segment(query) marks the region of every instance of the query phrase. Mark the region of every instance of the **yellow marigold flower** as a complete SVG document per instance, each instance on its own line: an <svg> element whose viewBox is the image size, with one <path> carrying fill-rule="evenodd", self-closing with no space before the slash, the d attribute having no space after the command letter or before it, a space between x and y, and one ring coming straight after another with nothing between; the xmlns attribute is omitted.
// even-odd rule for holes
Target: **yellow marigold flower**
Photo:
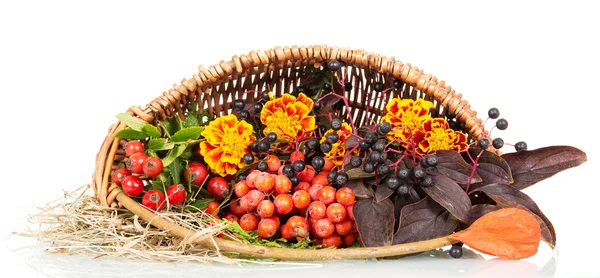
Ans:
<svg viewBox="0 0 600 278"><path fill-rule="evenodd" d="M431 118L422 122L420 129L416 130L413 135L413 139L416 144L415 151L420 154L423 155L434 152L438 150L455 150L459 152L467 150L467 136L463 133L450 129L446 120L442 118Z"/></svg>
<svg viewBox="0 0 600 278"><path fill-rule="evenodd" d="M248 146L256 139L253 133L253 126L244 121L239 121L235 115L222 116L217 118L208 125L201 134L207 140L200 143L200 154L203 156L206 163L213 172L222 176L230 174L236 174L238 167L243 167L244 165L242 158L247 152Z"/></svg>
<svg viewBox="0 0 600 278"><path fill-rule="evenodd" d="M331 133L334 132L338 133L339 138L338 142L332 144L332 148L330 152L325 153L325 157L330 158L335 165L339 166L343 164L343 158L346 153L345 143L347 139L351 136L350 133L352 133L353 129L348 123L344 122L340 130L335 131L332 128L325 132L323 138L321 138L320 143L326 142L326 136Z"/></svg>
<svg viewBox="0 0 600 278"><path fill-rule="evenodd" d="M315 118L308 113L313 109L314 101L301 92L298 97L286 93L282 97L273 99L267 102L261 111L260 118L261 122L265 125L264 134L266 135L270 132L274 132L280 136L279 138L286 138L290 140L301 137L317 128Z"/></svg>
<svg viewBox="0 0 600 278"><path fill-rule="evenodd" d="M393 98L386 106L387 114L381 118L381 122L389 122L392 126L392 131L388 134L388 138L393 141L394 137L403 141L410 142L413 132L420 127L421 122L430 118L428 114L429 110L434 106L432 102L422 99L418 99L415 101L411 99L407 99Z"/></svg>

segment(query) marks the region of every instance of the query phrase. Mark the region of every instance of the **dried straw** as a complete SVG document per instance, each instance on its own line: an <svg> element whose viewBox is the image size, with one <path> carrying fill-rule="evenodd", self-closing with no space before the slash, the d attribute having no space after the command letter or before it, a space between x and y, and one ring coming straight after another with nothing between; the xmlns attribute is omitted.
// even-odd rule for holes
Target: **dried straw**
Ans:
<svg viewBox="0 0 600 278"><path fill-rule="evenodd" d="M40 212L30 217L28 221L34 225L13 233L15 235L37 238L40 244L48 246L44 248L47 252L91 255L95 257L118 257L173 262L200 262L204 263L215 262L229 264L237 264L248 260L225 256L221 252L208 249L181 239L170 235L165 231L156 228L141 219L136 215L124 209L106 208L89 192L91 187L87 185L73 191L65 191L63 198L58 199L40 208ZM208 225L212 217L203 212L189 213L180 213L173 210L169 210L158 214L162 217L197 232L192 239L213 236L223 231L224 224Z"/></svg>

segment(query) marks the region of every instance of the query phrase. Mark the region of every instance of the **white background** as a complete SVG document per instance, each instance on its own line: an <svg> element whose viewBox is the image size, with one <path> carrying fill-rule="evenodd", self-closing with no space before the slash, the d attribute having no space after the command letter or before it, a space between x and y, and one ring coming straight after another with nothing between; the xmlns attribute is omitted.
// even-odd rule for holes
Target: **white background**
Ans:
<svg viewBox="0 0 600 278"><path fill-rule="evenodd" d="M102 1L91 3L53 1L0 3L0 164L2 223L0 227L0 259L4 274L73 276L102 275L160 275L180 273L209 274L288 275L304 273L303 277L331 271L350 277L386 271L408 275L453 275L477 277L500 275L600 276L596 255L599 244L596 238L599 185L597 181L598 131L597 104L600 55L598 8L592 3L571 1L557 2L502 1L497 3L463 2L420 2L396 3L370 0L361 2L293 1L222 3L215 1L208 3L180 2L165 5L148 2ZM381 262L350 261L326 264L320 268L297 272L269 271L272 267L245 269L217 266L163 264L140 261L94 260L87 257L50 255L37 252L25 256L11 252L8 247L20 246L20 238L6 237L23 222L34 207L61 196L63 189L70 190L90 182L96 154L109 126L116 121L115 115L133 105L144 105L184 77L190 77L201 63L207 66L254 49L266 49L279 45L324 44L363 49L399 59L432 73L463 94L481 115L494 105L510 123L508 130L496 133L508 142L526 140L530 148L564 144L576 146L588 153L588 163L538 184L526 191L553 222L558 235L558 254L555 258L547 246L541 245L539 254L526 261L447 260L443 256ZM547 261L554 270L541 269Z"/></svg>

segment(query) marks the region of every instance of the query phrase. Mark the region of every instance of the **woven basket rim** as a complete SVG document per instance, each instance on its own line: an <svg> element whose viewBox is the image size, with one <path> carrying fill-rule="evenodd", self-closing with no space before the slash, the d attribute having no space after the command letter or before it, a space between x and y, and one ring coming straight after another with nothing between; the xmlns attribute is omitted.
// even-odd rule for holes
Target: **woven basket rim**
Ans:
<svg viewBox="0 0 600 278"><path fill-rule="evenodd" d="M433 98L449 111L455 113L458 119L465 122L469 135L476 140L480 139L485 133L476 112L471 110L467 101L462 99L462 95L457 93L443 81L438 81L436 77L408 64L404 64L394 59L360 50L353 50L322 45L308 46L277 47L265 51L259 50L250 52L246 55L234 56L227 62L222 61L218 64L205 68L199 65L199 71L190 79L185 79L143 107L134 106L128 109L127 113L151 124L155 118L165 116L165 110L174 109L174 104L191 94L202 92L237 75L246 76L251 71L280 66L284 63L300 61L307 64L324 63L333 60L343 61L348 66L371 70L400 79L405 83ZM447 236L431 240L374 248L329 249L315 250L282 249L248 245L216 238L195 239L192 241L207 248L247 255L280 259L305 260L367 258L395 256L421 252L449 245L455 242ZM121 191L117 185L109 183L110 175L120 140L112 136L126 126L122 123L118 122L111 126L96 158L96 165L92 185L95 195L102 205L114 207L123 206L158 228L168 231L175 236L188 239L194 232L158 216L146 209Z"/></svg>

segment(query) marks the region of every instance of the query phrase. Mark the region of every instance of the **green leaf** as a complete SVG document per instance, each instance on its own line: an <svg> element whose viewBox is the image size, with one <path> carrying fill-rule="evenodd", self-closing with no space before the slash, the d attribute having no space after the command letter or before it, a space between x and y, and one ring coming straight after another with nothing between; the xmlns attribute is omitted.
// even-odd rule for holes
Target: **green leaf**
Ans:
<svg viewBox="0 0 600 278"><path fill-rule="evenodd" d="M144 131L149 135L154 138L159 138L161 137L161 133L159 129L158 128L154 126L149 124L145 124L144 126L143 124L143 131Z"/></svg>
<svg viewBox="0 0 600 278"><path fill-rule="evenodd" d="M194 127L198 126L198 120L195 115L188 114L185 119L183 123L182 124L184 128Z"/></svg>
<svg viewBox="0 0 600 278"><path fill-rule="evenodd" d="M177 158L168 166L169 172L170 174L174 184L179 184L181 181L181 177L185 168L184 162L181 159Z"/></svg>
<svg viewBox="0 0 600 278"><path fill-rule="evenodd" d="M125 124L132 129L136 131L143 131L143 128L146 123L132 116L127 113L121 113L116 116L121 122Z"/></svg>
<svg viewBox="0 0 600 278"><path fill-rule="evenodd" d="M174 134L171 137L171 141L174 142L184 142L188 140L196 140L200 137L201 133L204 129L203 127L191 127L187 128L184 128L178 131Z"/></svg>
<svg viewBox="0 0 600 278"><path fill-rule="evenodd" d="M173 116L168 118L164 121L160 122L160 124L163 128L169 137L173 135L182 128L182 124L178 116Z"/></svg>
<svg viewBox="0 0 600 278"><path fill-rule="evenodd" d="M167 167L168 166L185 151L186 146L183 144L178 144L180 145L176 145L173 149L169 150L169 151L165 157L165 158L162 159L163 163L163 167Z"/></svg>
<svg viewBox="0 0 600 278"><path fill-rule="evenodd" d="M114 134L114 137L118 138L131 140L136 139L144 139L148 137L148 134L142 131L137 131L130 128L126 128L119 131Z"/></svg>
<svg viewBox="0 0 600 278"><path fill-rule="evenodd" d="M183 153L179 156L180 158L185 160L189 160L191 159L193 155L193 151L195 146L194 144L188 144L186 148Z"/></svg>
<svg viewBox="0 0 600 278"><path fill-rule="evenodd" d="M159 180L156 180L151 183L151 188L154 189L161 191L163 191L165 187L164 188L164 184L163 182Z"/></svg>
<svg viewBox="0 0 600 278"><path fill-rule="evenodd" d="M148 148L151 150L157 151L164 150L168 150L172 149L175 145L176 144L167 142L167 139L161 138L153 138L149 140L148 144Z"/></svg>
<svg viewBox="0 0 600 278"><path fill-rule="evenodd" d="M188 211L198 211L206 208L208 204L209 203L213 201L215 199L209 198L204 198L206 199L201 199L196 201L191 204L187 205L184 209Z"/></svg>

